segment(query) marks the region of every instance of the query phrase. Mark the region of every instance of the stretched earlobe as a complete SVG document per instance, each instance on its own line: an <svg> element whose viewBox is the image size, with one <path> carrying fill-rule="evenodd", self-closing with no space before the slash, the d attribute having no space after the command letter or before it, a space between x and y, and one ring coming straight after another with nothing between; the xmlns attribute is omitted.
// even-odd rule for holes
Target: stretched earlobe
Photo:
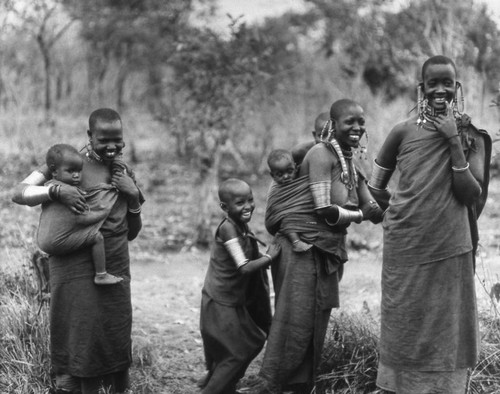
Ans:
<svg viewBox="0 0 500 394"><path fill-rule="evenodd" d="M227 210L227 206L226 203L220 202L219 205L221 209L225 211Z"/></svg>

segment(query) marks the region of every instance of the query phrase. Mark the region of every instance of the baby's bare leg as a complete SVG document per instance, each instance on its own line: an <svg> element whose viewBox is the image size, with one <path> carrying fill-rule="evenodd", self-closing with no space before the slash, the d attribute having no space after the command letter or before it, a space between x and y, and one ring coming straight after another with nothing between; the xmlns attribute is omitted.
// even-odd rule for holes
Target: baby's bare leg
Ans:
<svg viewBox="0 0 500 394"><path fill-rule="evenodd" d="M91 247L92 255L95 271L94 283L97 285L110 285L115 284L121 282L123 278L115 276L111 274L107 273L106 268L105 251L104 244L104 239L101 233L99 232L95 239L95 243Z"/></svg>
<svg viewBox="0 0 500 394"><path fill-rule="evenodd" d="M297 233L293 232L288 234L289 239L292 244L292 250L295 252L299 253L304 252L308 250L312 247L312 245L305 242L300 239Z"/></svg>

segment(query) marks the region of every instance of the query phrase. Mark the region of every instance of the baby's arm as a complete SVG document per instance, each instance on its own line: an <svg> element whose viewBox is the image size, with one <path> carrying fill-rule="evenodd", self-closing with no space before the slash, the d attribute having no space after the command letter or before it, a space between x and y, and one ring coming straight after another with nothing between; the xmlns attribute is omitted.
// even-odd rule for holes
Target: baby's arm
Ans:
<svg viewBox="0 0 500 394"><path fill-rule="evenodd" d="M268 249L266 253L257 259L251 260L246 257L239 241L239 237L235 227L232 223L226 221L221 226L219 230L219 236L224 241L224 245L226 249L231 256L239 272L246 274L254 272L262 268L265 268L270 265L273 260L279 255L280 251L279 246L272 244Z"/></svg>

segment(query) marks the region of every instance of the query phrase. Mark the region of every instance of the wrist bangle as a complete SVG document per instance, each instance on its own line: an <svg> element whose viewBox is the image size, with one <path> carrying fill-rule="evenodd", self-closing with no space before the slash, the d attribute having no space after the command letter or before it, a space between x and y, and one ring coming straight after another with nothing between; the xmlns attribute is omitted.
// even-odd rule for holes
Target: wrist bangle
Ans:
<svg viewBox="0 0 500 394"><path fill-rule="evenodd" d="M49 198L51 201L55 201L59 200L60 190L61 185L51 185L49 188L48 194Z"/></svg>
<svg viewBox="0 0 500 394"><path fill-rule="evenodd" d="M269 254L265 253L264 255L263 253L263 257L267 257L269 260L269 262L272 262L272 258Z"/></svg>
<svg viewBox="0 0 500 394"><path fill-rule="evenodd" d="M453 135L445 138L448 140L455 137L459 137L459 134L455 134Z"/></svg>
<svg viewBox="0 0 500 394"><path fill-rule="evenodd" d="M452 166L452 171L454 172L461 173L459 172L464 172L468 169L469 169L470 164L468 163L470 162L466 162L466 165L462 168L458 168L454 166Z"/></svg>

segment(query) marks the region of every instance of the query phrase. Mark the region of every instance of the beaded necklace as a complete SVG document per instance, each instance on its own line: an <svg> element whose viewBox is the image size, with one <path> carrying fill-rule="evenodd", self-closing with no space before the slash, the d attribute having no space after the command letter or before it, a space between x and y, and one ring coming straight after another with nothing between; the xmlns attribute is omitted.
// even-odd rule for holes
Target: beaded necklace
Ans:
<svg viewBox="0 0 500 394"><path fill-rule="evenodd" d="M353 155L352 151L343 151L340 146L338 142L335 138L331 138L326 144L331 150L335 152L339 159L341 165L342 171L340 178L342 182L348 190L352 190L353 188L358 186L358 175L352 160ZM349 172L348 166L346 160L349 160L350 170ZM352 174L352 179L350 175L350 174Z"/></svg>

